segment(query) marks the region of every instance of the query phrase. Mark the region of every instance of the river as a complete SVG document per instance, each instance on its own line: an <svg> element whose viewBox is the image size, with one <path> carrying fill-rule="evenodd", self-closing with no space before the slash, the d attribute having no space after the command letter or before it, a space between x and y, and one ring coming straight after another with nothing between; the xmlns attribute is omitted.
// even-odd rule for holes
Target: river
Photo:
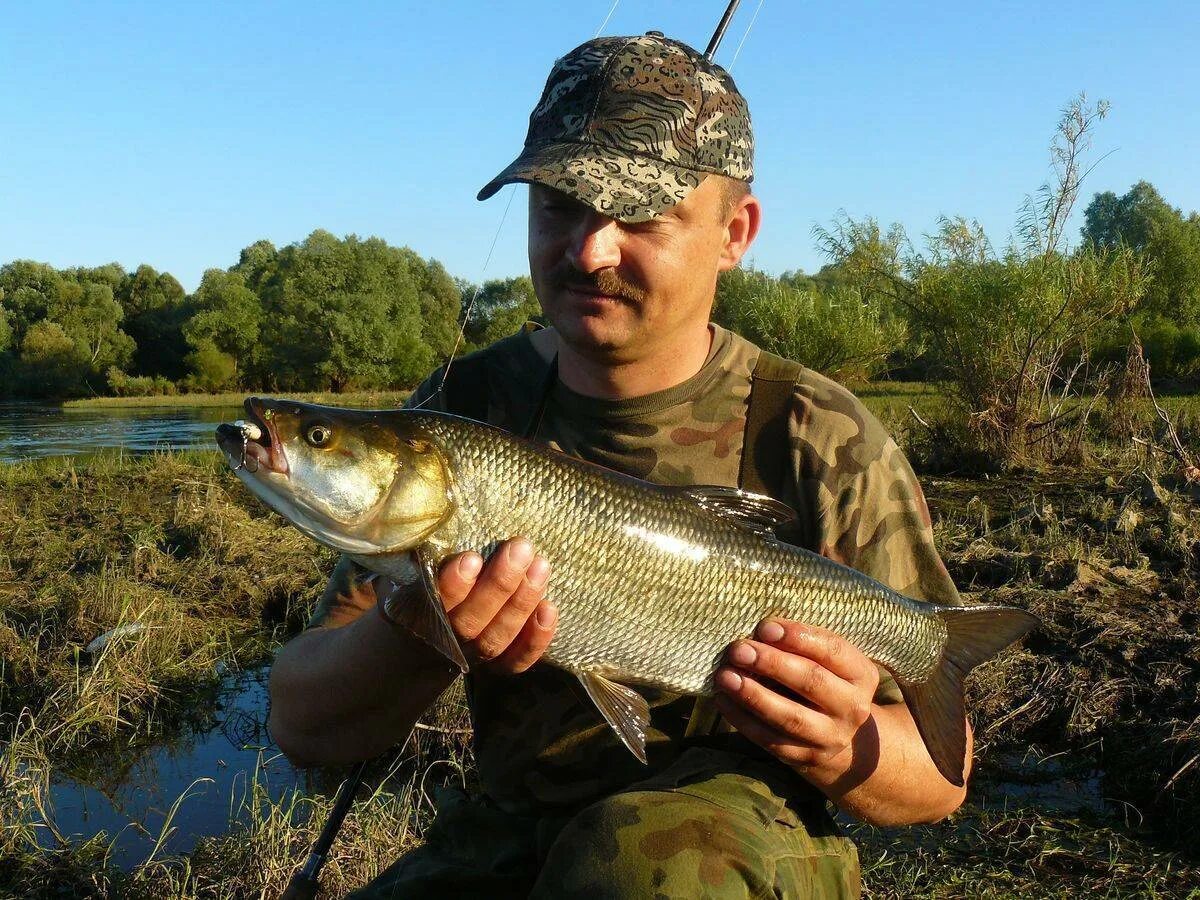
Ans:
<svg viewBox="0 0 1200 900"><path fill-rule="evenodd" d="M237 406L200 408L192 407L119 408L93 409L65 412L61 407L34 403L0 403L0 463L27 458L68 455L85 455L107 450L119 449L131 452L188 449L215 449L214 432L216 424L241 418L241 411Z"/></svg>

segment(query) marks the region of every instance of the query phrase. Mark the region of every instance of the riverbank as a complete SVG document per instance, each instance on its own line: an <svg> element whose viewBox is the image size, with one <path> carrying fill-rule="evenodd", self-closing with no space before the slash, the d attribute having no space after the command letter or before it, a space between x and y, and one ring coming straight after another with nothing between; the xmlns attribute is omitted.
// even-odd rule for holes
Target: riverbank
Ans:
<svg viewBox="0 0 1200 900"><path fill-rule="evenodd" d="M273 393L244 391L214 394L197 393L153 396L119 397L98 397L63 401L62 408L65 412L111 409L197 408L240 407L246 398L253 395L266 397L279 396L318 404L367 408L391 408L401 405L410 394L409 389L365 392L305 392Z"/></svg>
<svg viewBox="0 0 1200 900"><path fill-rule="evenodd" d="M1186 896L1200 880L1200 721L1200 506L1143 469L1100 469L1014 474L999 479L925 478L939 543L952 574L969 601L1000 601L1031 608L1044 626L971 680L970 703L976 727L978 768L965 809L943 825L898 829L856 827L869 897ZM215 453L44 460L0 466L0 855L0 896L252 897L277 895L323 820L340 773L329 773L282 795L267 790L265 770L248 771L228 803L237 820L187 853L156 851L126 872L113 866L112 836L55 839L48 782L100 755L174 739L184 721L209 708L221 677L258 664L303 622L333 557L268 512L240 486ZM333 851L326 888L335 896L367 880L423 834L435 783L470 777L461 705L453 704L405 749L380 765ZM113 629L139 625L89 653L87 645ZM189 828L186 797L169 826Z"/></svg>

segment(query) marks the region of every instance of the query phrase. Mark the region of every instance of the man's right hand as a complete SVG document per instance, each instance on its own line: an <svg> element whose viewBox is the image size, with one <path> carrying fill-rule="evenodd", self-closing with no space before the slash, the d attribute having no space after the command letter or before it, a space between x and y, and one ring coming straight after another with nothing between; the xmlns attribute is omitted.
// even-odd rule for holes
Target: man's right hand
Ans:
<svg viewBox="0 0 1200 900"><path fill-rule="evenodd" d="M492 669L509 675L524 672L537 662L549 644L555 630L557 610L543 598L550 570L547 560L535 554L529 540L515 538L502 543L485 563L479 553L467 552L446 559L438 574L438 585L449 621L470 664L485 664ZM387 578L377 578L375 591L381 596L395 587Z"/></svg>

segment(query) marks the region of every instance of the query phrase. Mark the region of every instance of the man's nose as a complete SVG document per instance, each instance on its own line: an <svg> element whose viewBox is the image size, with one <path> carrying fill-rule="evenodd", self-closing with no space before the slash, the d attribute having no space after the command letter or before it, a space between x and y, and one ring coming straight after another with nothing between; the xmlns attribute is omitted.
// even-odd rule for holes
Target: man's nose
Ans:
<svg viewBox="0 0 1200 900"><path fill-rule="evenodd" d="M579 222L574 230L568 252L569 261L580 271L591 273L603 269L616 267L621 260L620 241L621 234L619 225L615 220L594 211L590 211Z"/></svg>

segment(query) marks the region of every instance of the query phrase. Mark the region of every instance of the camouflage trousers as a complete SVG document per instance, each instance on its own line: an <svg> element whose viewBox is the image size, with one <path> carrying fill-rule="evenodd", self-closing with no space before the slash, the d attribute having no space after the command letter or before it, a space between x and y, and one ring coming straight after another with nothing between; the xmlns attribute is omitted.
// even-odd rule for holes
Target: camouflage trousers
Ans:
<svg viewBox="0 0 1200 900"><path fill-rule="evenodd" d="M818 797L789 804L777 791L784 788L768 764L724 751L694 746L665 770L570 816L531 817L512 815L454 789L439 794L438 814L424 845L405 855L367 887L351 895L356 900L439 897L538 898L586 897L590 900L625 898L854 898L860 895L859 865L854 845L840 833Z"/></svg>

